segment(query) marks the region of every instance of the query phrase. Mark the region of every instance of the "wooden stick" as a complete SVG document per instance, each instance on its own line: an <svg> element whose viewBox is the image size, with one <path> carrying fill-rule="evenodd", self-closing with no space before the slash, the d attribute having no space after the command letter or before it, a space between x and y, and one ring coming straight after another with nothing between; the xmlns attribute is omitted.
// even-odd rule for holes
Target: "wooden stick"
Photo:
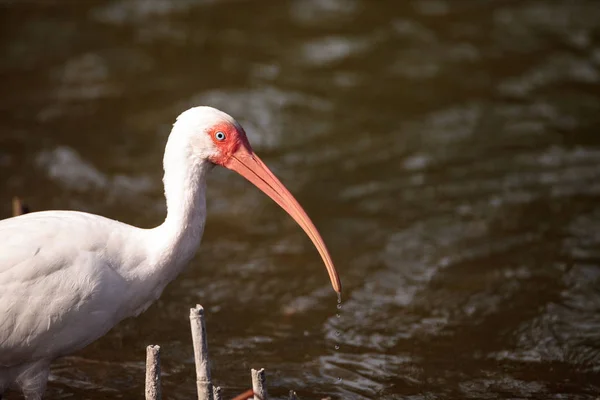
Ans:
<svg viewBox="0 0 600 400"><path fill-rule="evenodd" d="M206 326L204 316L204 308L200 305L196 305L196 308L190 309L190 320L193 343L196 372L196 379L198 396L198 400L214 400L211 380L206 332Z"/></svg>
<svg viewBox="0 0 600 400"><path fill-rule="evenodd" d="M221 388L217 386L213 386L213 396L214 400L221 400Z"/></svg>
<svg viewBox="0 0 600 400"><path fill-rule="evenodd" d="M259 370L251 369L252 381L253 390L254 394L254 400L267 400L268 398L266 384L266 380L264 367Z"/></svg>
<svg viewBox="0 0 600 400"><path fill-rule="evenodd" d="M161 373L160 364L160 347L156 345L147 345L146 366L145 395L145 400L161 400L161 382L160 377Z"/></svg>

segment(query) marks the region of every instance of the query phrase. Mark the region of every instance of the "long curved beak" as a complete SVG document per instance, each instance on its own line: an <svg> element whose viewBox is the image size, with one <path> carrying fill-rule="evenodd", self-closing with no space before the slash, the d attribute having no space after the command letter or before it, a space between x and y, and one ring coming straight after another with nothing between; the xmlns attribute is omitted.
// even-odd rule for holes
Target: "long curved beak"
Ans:
<svg viewBox="0 0 600 400"><path fill-rule="evenodd" d="M323 260L333 287L336 292L341 293L341 284L340 279L323 240L318 231L304 210L293 196L260 159L254 152L241 145L224 165L225 167L238 173L256 186L266 194L282 208L299 224L309 237L319 252Z"/></svg>

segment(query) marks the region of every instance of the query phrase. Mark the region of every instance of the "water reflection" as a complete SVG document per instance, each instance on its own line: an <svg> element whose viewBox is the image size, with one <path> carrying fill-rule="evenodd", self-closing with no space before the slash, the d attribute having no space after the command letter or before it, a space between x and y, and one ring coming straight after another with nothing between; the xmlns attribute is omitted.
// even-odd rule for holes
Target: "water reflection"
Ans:
<svg viewBox="0 0 600 400"><path fill-rule="evenodd" d="M202 103L222 108L242 122L255 149L305 206L329 245L345 285L343 312L337 318L334 298L316 252L290 219L258 191L225 171L215 170L209 181L209 220L199 255L184 275L170 286L158 303L138 319L126 321L88 349L57 363L47 398L140 397L145 344L159 343L164 351L165 392L171 398L191 398L195 390L186 309L199 302L206 307L214 377L229 397L248 389L248 368L263 366L269 371L270 394L283 399L291 388L304 398L495 398L598 397L599 309L600 140L595 132L600 121L600 45L597 34L600 11L595 1L417 1L303 0L288 2L111 0L87 4L72 2L3 2L4 32L0 68L4 89L0 95L0 188L2 216L10 214L10 198L18 193L35 209L68 208L90 211L144 226L157 225L164 216L160 161L171 122L182 109Z"/></svg>

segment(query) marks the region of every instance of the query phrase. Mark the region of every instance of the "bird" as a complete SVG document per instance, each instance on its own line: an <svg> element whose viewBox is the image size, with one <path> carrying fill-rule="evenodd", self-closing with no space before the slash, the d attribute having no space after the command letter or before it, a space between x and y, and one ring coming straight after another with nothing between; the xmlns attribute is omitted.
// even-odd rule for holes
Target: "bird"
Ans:
<svg viewBox="0 0 600 400"><path fill-rule="evenodd" d="M60 210L35 212L0 220L0 398L9 386L19 388L26 400L41 400L46 389L50 365L55 359L83 348L104 335L123 319L139 315L158 299L164 288L182 272L196 253L204 231L206 216L206 177L214 166L221 166L240 174L271 198L296 221L312 241L322 258L334 290L340 295L342 288L340 279L327 248L320 234L300 204L254 152L241 125L227 113L208 106L196 106L185 111L176 118L167 140L163 160L163 182L167 208L166 217L158 227L145 229L90 213Z"/></svg>

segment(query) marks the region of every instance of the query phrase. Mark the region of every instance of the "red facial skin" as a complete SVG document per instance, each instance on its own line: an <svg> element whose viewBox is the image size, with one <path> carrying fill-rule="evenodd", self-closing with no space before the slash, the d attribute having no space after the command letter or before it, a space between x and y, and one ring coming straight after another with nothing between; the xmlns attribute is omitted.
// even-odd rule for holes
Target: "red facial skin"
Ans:
<svg viewBox="0 0 600 400"><path fill-rule="evenodd" d="M318 231L306 213L293 196L253 151L243 130L228 122L222 122L213 126L208 133L219 151L218 155L210 158L211 162L232 170L238 173L255 185L266 194L288 213L303 229L312 241L323 259L333 287L336 292L341 293L341 282L327 249ZM224 140L217 140L216 136L218 132L222 132L226 135Z"/></svg>
<svg viewBox="0 0 600 400"><path fill-rule="evenodd" d="M230 123L226 122L222 122L213 126L209 131L209 134L214 144L219 150L219 155L215 157L211 157L210 161L216 164L224 166L235 152L242 146L250 153L254 153L243 130L239 131L237 127ZM216 137L217 132L223 132L225 135L225 139L221 141L217 140Z"/></svg>

